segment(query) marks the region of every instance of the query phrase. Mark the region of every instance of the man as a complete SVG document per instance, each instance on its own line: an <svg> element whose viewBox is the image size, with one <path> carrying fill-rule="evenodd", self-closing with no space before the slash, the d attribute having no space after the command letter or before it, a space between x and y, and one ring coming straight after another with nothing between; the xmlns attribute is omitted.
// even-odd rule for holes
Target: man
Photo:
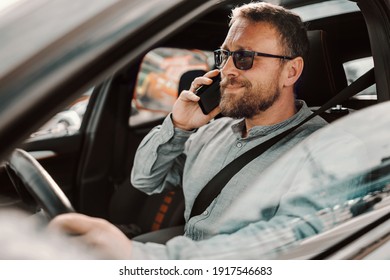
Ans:
<svg viewBox="0 0 390 280"><path fill-rule="evenodd" d="M209 72L203 77L196 78L188 91L183 91L174 106L171 115L167 117L164 123L149 133L140 145L136 155L132 175L132 182L135 187L149 194L156 193L182 185L185 197L185 217L187 221L185 235L194 240L202 240L218 233L218 229L214 225L232 202L266 167L270 165L280 156L315 130L326 124L320 117L309 122L271 148L241 170L224 188L218 199L201 215L188 219L195 199L204 186L227 164L240 155L262 142L297 124L311 114L303 101L294 101L294 85L301 74L308 49L308 41L305 29L299 17L279 7L263 3L253 3L234 10L228 34L220 49L216 51L216 66L220 69ZM194 92L200 85L212 83L210 77L221 74L221 105L208 115L204 115L197 103L199 99ZM209 123L220 111L224 117Z"/></svg>
<svg viewBox="0 0 390 280"><path fill-rule="evenodd" d="M251 3L233 10L228 34L220 49L215 52L216 65L219 70L210 71L205 76L196 78L188 91L183 91L174 106L172 112L165 120L163 124L150 132L141 143L136 155L134 167L132 171L132 182L135 187L149 194L156 193L182 185L186 201L185 216L186 220L185 237L177 237L165 246L156 244L143 244L126 240L117 229L101 220L79 215L63 215L53 221L52 226L59 227L74 233L81 233L88 243L110 249L114 248L123 253L119 258L187 258L188 254L180 254L186 247L190 248L195 240L206 248L209 241L213 252L227 251L225 237L230 234L238 235L244 225L238 220L229 222L229 227L221 227L221 217L235 200L266 168L292 147L326 123L323 119L317 117L304 124L247 165L229 181L220 194L202 214L188 219L196 197L209 180L228 163L246 151L299 123L312 113L303 101L294 99L294 86L302 72L308 49L308 41L305 28L298 16L278 6L265 3ZM194 92L200 86L209 84L219 72L221 76L221 104L208 115L204 115L197 103L199 98ZM267 221L274 217L282 191L273 197L266 195L258 201L267 202L266 208L275 208L261 219L262 228L266 228ZM211 121L220 111L226 117ZM315 234L315 230L309 229L303 235ZM202 258L202 251L196 251L197 256ZM265 194L271 191L264 189ZM272 203L266 201L267 196Z"/></svg>

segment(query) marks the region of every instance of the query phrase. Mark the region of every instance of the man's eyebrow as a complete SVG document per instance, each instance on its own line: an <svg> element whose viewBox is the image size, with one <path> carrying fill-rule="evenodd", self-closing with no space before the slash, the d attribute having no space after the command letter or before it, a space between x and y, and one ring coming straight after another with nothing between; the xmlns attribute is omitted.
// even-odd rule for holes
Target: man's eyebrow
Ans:
<svg viewBox="0 0 390 280"><path fill-rule="evenodd" d="M238 51L247 50L251 50L250 48L246 48L241 46L237 46L239 47L234 50L236 51L240 50ZM227 50L230 51L230 49L225 45L221 45L220 48L221 49Z"/></svg>

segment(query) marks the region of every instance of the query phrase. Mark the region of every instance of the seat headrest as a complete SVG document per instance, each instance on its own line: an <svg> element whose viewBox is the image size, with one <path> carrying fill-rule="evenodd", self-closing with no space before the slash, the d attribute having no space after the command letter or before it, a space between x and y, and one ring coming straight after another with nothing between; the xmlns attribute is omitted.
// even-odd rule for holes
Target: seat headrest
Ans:
<svg viewBox="0 0 390 280"><path fill-rule="evenodd" d="M347 86L347 80L343 66L336 54L332 52L332 48L329 44L327 40L326 32L321 30L308 31L308 36L310 44L310 50L309 55L305 62L304 70L300 79L296 85L295 92L297 99L303 99L310 106L320 106L330 99Z"/></svg>

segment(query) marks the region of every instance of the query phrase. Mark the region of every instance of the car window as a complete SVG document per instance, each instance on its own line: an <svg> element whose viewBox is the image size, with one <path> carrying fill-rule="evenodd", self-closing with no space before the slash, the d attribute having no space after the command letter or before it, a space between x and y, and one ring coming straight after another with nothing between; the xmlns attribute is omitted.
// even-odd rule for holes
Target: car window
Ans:
<svg viewBox="0 0 390 280"><path fill-rule="evenodd" d="M268 211L276 211L276 218L278 222L275 227L280 226L285 232L288 227L292 232L301 234L300 238L305 237L305 232L302 228L315 226L319 232L323 232L375 208L376 203L381 201L367 199L368 194L389 193L390 177L390 140L389 119L385 117L390 109L390 102L385 102L356 112L345 118L317 131L300 143L279 160L269 167L255 183L240 195L226 214L229 220L225 220L220 227L227 228L231 219L241 219L243 224L258 220L259 216L265 216ZM285 208L294 205L297 219L287 218L283 220L283 213L292 213ZM302 205L311 205L311 213L299 212ZM258 193L265 188L271 190L270 193ZM281 240L278 240L278 250L281 246ZM265 208L259 205L270 205ZM274 205L280 205L277 210Z"/></svg>
<svg viewBox="0 0 390 280"><path fill-rule="evenodd" d="M372 68L374 67L373 57L371 56L354 60L346 62L343 64L347 79L348 83L349 84L353 82L361 76ZM366 89L359 93L355 98L359 99L372 100L376 100L377 98L376 89L376 85L374 84Z"/></svg>
<svg viewBox="0 0 390 280"><path fill-rule="evenodd" d="M155 120L166 116L171 110L174 103L178 96L179 82L182 74L190 70L201 70L208 71L212 68L214 63L212 52L207 51L170 48L158 48L151 51L145 56L141 65L136 84L134 98L131 105L130 125L136 125Z"/></svg>
<svg viewBox="0 0 390 280"><path fill-rule="evenodd" d="M348 0L332 0L330 1L322 2L306 5L291 10L300 15L301 18L305 21L313 20L342 14L359 11L357 4L352 2Z"/></svg>
<svg viewBox="0 0 390 280"><path fill-rule="evenodd" d="M62 111L58 113L43 126L37 131L30 135L31 138L40 137L50 138L51 137L57 137L65 135L70 135L78 132L81 126L84 115L93 90L93 87L88 90L70 104Z"/></svg>

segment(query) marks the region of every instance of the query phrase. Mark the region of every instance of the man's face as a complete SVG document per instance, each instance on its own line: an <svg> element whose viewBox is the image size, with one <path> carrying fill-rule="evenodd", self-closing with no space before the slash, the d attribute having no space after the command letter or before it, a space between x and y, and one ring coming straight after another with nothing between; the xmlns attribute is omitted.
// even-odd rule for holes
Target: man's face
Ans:
<svg viewBox="0 0 390 280"><path fill-rule="evenodd" d="M234 65L232 57L229 58L221 71L222 82L221 83L221 100L220 107L223 115L235 118L252 118L256 115L270 108L279 97L281 93L282 85L280 81L280 74L282 70L283 64L280 59L255 56L252 68L247 70L239 70ZM230 51L247 50L279 55L284 55L283 50L279 42L279 34L270 24L264 23L254 23L240 19L232 25L224 42L222 48Z"/></svg>

